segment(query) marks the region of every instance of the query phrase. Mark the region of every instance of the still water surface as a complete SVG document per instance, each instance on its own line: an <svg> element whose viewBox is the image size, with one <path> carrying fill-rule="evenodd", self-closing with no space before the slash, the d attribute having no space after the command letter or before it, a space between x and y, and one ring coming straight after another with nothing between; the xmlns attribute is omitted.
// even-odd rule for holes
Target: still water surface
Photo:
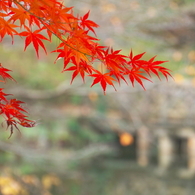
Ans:
<svg viewBox="0 0 195 195"><path fill-rule="evenodd" d="M174 166L169 169L165 171L159 168L155 164L144 168L139 166L135 162L125 161L117 161L105 160L99 159L94 161L89 164L87 163L84 165L79 166L75 172L67 177L62 176L63 184L58 190L54 195L59 195L65 194L70 195L195 195L195 178L191 172L184 168ZM59 189L62 192L59 194Z"/></svg>

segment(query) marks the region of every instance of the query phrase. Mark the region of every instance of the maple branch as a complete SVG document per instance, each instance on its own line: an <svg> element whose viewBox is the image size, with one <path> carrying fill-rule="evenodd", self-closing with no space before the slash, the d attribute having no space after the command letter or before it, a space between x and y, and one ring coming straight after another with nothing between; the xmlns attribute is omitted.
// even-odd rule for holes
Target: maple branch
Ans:
<svg viewBox="0 0 195 195"><path fill-rule="evenodd" d="M59 52L58 56L56 60L62 58L64 59L64 64L63 71L73 71L72 75L71 84L76 76L80 74L84 82L85 74L94 78L91 87L99 82L105 94L105 92L108 84L115 88L114 82L118 82L120 85L120 80L127 82L125 76L127 76L133 86L135 82L139 83L145 90L142 80L152 81L147 77L151 77L151 74L155 74L160 79L159 73L166 77L171 76L168 69L159 65L167 61L154 61L155 57L154 57L147 61L141 59L145 52L134 56L132 50L129 55L130 56L120 54L120 50L114 50L110 47L102 46L97 43L98 39L95 38L88 35L90 29L95 35L94 27L98 27L98 25L92 21L87 19L89 15L89 12L79 19L79 18L67 13L72 9L66 7L54 0L52 5L48 5L44 0L34 11L32 4L28 3L24 5L16 0L14 0L15 4L31 16L34 16L35 21L29 20L30 24L34 23L40 28L32 33L27 26L25 26L23 21L20 26L24 25L24 27L28 30L18 34L22 36L26 36L25 45L25 49L32 41L38 57L39 44L46 52L44 45L40 39L49 40L38 33L43 30L46 30L50 40L51 40L51 34L58 38L61 42L54 52ZM101 71L93 67L94 63L96 60L101 62ZM74 65L70 68L66 68L70 62ZM104 64L106 68L106 73L104 73L102 66ZM44 7L43 11L40 13L36 11L42 8ZM29 10L24 6L30 6ZM63 24L63 21L71 23ZM66 33L62 33L63 30ZM147 76L144 76L145 72Z"/></svg>
<svg viewBox="0 0 195 195"><path fill-rule="evenodd" d="M34 100L44 100L48 99L57 98L66 94L71 95L88 96L89 94L89 90L88 90L84 87L82 87L83 84L79 82L73 84L77 86L71 87L70 86L70 85L65 82L62 82L62 83L55 88L56 89L48 90L41 90L27 89L23 87L22 86L17 88L15 87L8 90L7 89L8 93L14 93L17 98L27 99ZM130 90L128 90L129 88L129 86L122 84L120 87L120 94L126 93L127 94L134 94L142 91L142 89L140 88L134 88ZM149 91L156 87L160 85L160 82L157 82L153 84L149 84L145 87L147 87L147 91ZM116 91L109 89L111 90L108 89L106 93L108 94L112 94ZM102 95L102 93L100 90L96 90L97 95Z"/></svg>
<svg viewBox="0 0 195 195"><path fill-rule="evenodd" d="M41 160L43 160L61 164L63 161L63 165L64 167L64 162L67 162L66 166L67 165L73 161L81 161L87 159L93 158L100 155L107 153L113 152L116 148L108 144L92 144L76 151L70 151L67 153L66 151L62 151L56 152L55 150L55 154L50 150L49 149L46 153L38 149L26 148L22 146L19 144L13 144L11 145L8 143L0 141L0 149L7 152L8 151L14 153L14 154L22 157L23 158L30 160L31 162L35 162Z"/></svg>
<svg viewBox="0 0 195 195"><path fill-rule="evenodd" d="M56 98L65 94L73 93L77 93L73 91L76 89L75 88L79 88L75 90L77 91L83 84L84 83L78 82L74 88L72 87L70 87L70 85L65 82L62 82L61 84L54 89L50 90L41 90L27 89L23 87L19 88L14 88L16 87L10 89L10 92L14 93L17 97L37 100L37 99L41 100L42 99L49 99Z"/></svg>
<svg viewBox="0 0 195 195"><path fill-rule="evenodd" d="M67 46L76 51L85 55L86 56L93 57L93 56L83 52L75 48L68 44L60 37L54 32L45 25L46 24L42 21L44 21L44 18L42 18L34 14L27 9L22 4L16 0L13 0L13 2L20 6L31 15L32 15L38 19L46 29L50 32L55 36ZM103 60L99 59L97 59L101 61ZM47 21L46 22L47 24Z"/></svg>
<svg viewBox="0 0 195 195"><path fill-rule="evenodd" d="M91 87L97 84L100 84L105 95L108 85L113 87L116 91L115 83L121 84L123 80L127 85L129 81L134 86L135 83L140 84L145 90L143 82L145 80L151 81L149 78L153 75L157 76L159 79L162 74L167 80L170 75L170 70L160 65L168 61L155 61L155 56L147 61L142 58L145 52L134 56L132 51L130 51L129 55L122 55L120 50L114 50L107 46L103 46L99 44L94 28L99 27L96 23L88 19L89 11L81 17L73 15L72 7L67 7L57 0L7 0L5 1L0 1L0 41L2 41L6 34L12 38L12 44L14 36L20 36L25 37L25 41L24 52L30 44L33 45L38 58L39 58L39 48L41 48L47 53L44 40L52 41L53 36L58 38L61 41L56 50L52 51L59 53L55 61L62 58L64 63L62 72L71 71L72 75L71 84L77 75L80 75L84 83L86 76L90 76L93 80ZM13 99L10 100L5 97L9 95L5 93L0 88L0 115L3 114L5 118L7 125L10 129L12 134L14 128L18 129L17 125L20 125L24 127L31 127L35 126L35 121L29 120L27 118L25 109L21 106L24 102ZM44 99L46 97L53 97L62 93L68 89L63 88L63 90L57 90L55 95L48 91L44 93L34 93L30 94L32 97ZM7 72L11 70L4 68L0 65L0 75L2 78L1 82L12 78ZM96 65L96 62L101 62L100 71ZM89 36L90 31L94 33L95 36ZM46 32L47 38L42 34ZM14 23L19 22L19 26ZM105 69L102 68L104 64ZM69 66L70 62L72 66Z"/></svg>

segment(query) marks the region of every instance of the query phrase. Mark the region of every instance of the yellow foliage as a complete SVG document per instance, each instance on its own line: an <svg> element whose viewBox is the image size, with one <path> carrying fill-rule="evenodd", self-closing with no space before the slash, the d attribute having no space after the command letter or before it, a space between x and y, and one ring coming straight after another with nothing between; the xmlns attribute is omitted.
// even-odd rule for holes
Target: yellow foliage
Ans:
<svg viewBox="0 0 195 195"><path fill-rule="evenodd" d="M54 185L60 185L61 182L59 178L53 175L46 175L42 177L42 183L45 189L49 189Z"/></svg>
<svg viewBox="0 0 195 195"><path fill-rule="evenodd" d="M178 73L179 74L175 74L173 77L176 83L180 84L184 83L184 79L183 75L182 75Z"/></svg>
<svg viewBox="0 0 195 195"><path fill-rule="evenodd" d="M22 184L18 182L11 177L5 176L1 176L0 179L0 194L5 195L29 195L29 194L22 185ZM41 193L44 195L51 195L49 191L48 191L53 185L57 185L56 186L61 184L61 182L59 178L53 175L46 175L42 177L42 181L41 181L45 189L44 192ZM38 178L34 175L23 175L25 176L21 176L22 181L27 185L32 185L35 187L40 184L40 182Z"/></svg>
<svg viewBox="0 0 195 195"><path fill-rule="evenodd" d="M105 4L101 7L103 12L114 12L116 10L116 6L114 4L110 3L107 3Z"/></svg>
<svg viewBox="0 0 195 195"><path fill-rule="evenodd" d="M188 75L195 76L195 67L193 66L187 66L185 70L185 71Z"/></svg>
<svg viewBox="0 0 195 195"><path fill-rule="evenodd" d="M188 53L188 58L191 62L195 62L195 51L193 50Z"/></svg>
<svg viewBox="0 0 195 195"><path fill-rule="evenodd" d="M13 178L9 177L0 177L0 190L1 194L6 195L26 195L28 194L25 189L23 189L21 185L14 180Z"/></svg>
<svg viewBox="0 0 195 195"><path fill-rule="evenodd" d="M39 180L36 176L32 175L25 175L21 177L23 178L22 179L25 183L29 184L38 185L39 184Z"/></svg>

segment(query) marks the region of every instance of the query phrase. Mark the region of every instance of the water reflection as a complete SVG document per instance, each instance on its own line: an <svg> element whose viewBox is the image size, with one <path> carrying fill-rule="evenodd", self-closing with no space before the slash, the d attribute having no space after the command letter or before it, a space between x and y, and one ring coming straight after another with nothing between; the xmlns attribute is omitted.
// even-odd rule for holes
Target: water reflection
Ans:
<svg viewBox="0 0 195 195"><path fill-rule="evenodd" d="M150 166L145 168L138 166L135 162L131 162L126 160L121 161L106 160L100 159L95 161L91 164L83 166L79 168L79 175L75 178L65 180L65 183L68 184L68 194L73 195L83 195L87 194L100 195L98 194L105 195L130 195L170 195L192 195L194 190L194 178L189 174L181 175L181 171L179 171L173 168L167 171L163 171L155 166Z"/></svg>

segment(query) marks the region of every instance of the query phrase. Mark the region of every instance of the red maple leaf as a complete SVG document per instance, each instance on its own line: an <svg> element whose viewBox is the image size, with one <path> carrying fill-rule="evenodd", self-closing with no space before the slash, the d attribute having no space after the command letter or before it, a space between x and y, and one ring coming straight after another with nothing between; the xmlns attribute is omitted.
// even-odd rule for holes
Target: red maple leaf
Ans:
<svg viewBox="0 0 195 195"><path fill-rule="evenodd" d="M109 73L108 73L103 74L100 72L96 70L97 74L92 74L88 76L94 77L95 77L95 78L91 86L91 87L96 84L99 83L100 83L101 86L104 92L104 95L106 90L107 84L108 84L113 86L115 90L116 90L114 86L113 81L117 81L109 75L111 74Z"/></svg>
<svg viewBox="0 0 195 195"><path fill-rule="evenodd" d="M65 71L74 71L72 75L71 83L72 83L76 76L80 73L81 77L82 77L83 81L85 81L84 76L85 78L85 73L92 74L92 72L94 69L91 65L87 64L87 62L82 60L79 64L80 65L75 65L68 68L64 70L63 69L63 73ZM75 61L75 59L72 60Z"/></svg>
<svg viewBox="0 0 195 195"><path fill-rule="evenodd" d="M11 70L4 68L1 64L0 62L0 75L3 79L3 81L6 81L6 79L14 80L15 81L11 76L11 75L6 72L12 71ZM1 80L0 79L0 81L1 81Z"/></svg>
<svg viewBox="0 0 195 195"><path fill-rule="evenodd" d="M42 41L42 39L44 40L51 41L45 37L41 34L38 34L45 28L43 28L36 30L33 32L27 27L24 27L28 30L26 31L24 31L18 34L21 36L25 36L26 38L25 42L25 46L24 50L26 50L26 49L29 45L32 42L37 54L37 57L39 57L39 45L44 49L45 53L47 53L46 49Z"/></svg>
<svg viewBox="0 0 195 195"><path fill-rule="evenodd" d="M30 20L30 14L20 6L17 6L17 8L12 7L10 8L11 12L8 14L12 16L11 17L9 20L10 21L16 22L14 21L18 20L20 21L20 27L24 26L25 25L25 21L28 20Z"/></svg>
<svg viewBox="0 0 195 195"><path fill-rule="evenodd" d="M13 35L17 35L19 33L15 30L16 26L17 28L18 26L14 24L9 21L7 21L3 18L6 17L6 14L2 13L0 13L0 41L3 39L6 34L11 36L12 38L12 44L13 42Z"/></svg>
<svg viewBox="0 0 195 195"><path fill-rule="evenodd" d="M136 55L137 56L133 56L133 54L132 49L129 56L130 60L128 63L130 65L134 68L134 67L139 66L139 68L141 64L145 63L145 61L143 60L139 60L142 58L145 53L146 52Z"/></svg>
<svg viewBox="0 0 195 195"><path fill-rule="evenodd" d="M80 23L83 28L87 28L86 27L90 30L96 35L96 34L93 28L96 27L96 28L100 26L98 25L94 22L90 20L87 20L89 16L90 11L89 11L82 17L81 18L81 23Z"/></svg>
<svg viewBox="0 0 195 195"><path fill-rule="evenodd" d="M143 73L143 71L141 71L138 69L139 70L133 69L129 71L128 72L129 78L133 86L134 86L134 81L137 81L143 88L145 91L145 88L143 84L142 79L144 79L150 81L152 80L150 80L146 77L142 75Z"/></svg>
<svg viewBox="0 0 195 195"><path fill-rule="evenodd" d="M170 70L164 67L160 66L159 65L163 63L167 62L169 61L155 61L153 60L157 57L155 56L151 58L145 66L144 68L146 72L150 75L150 72L154 73L160 80L159 72L160 73L162 73L164 75L167 80L169 75L170 76L172 77L170 73L169 74Z"/></svg>
<svg viewBox="0 0 195 195"><path fill-rule="evenodd" d="M25 118L28 117L22 113L24 112L27 113L27 111L20 105L24 103L24 102L14 99L10 99L12 100L6 100L4 104L2 102L0 105L0 114L4 114L5 116L6 123L8 129L10 126L10 130L11 132L9 138L10 138L13 133L14 126L19 132L18 124L25 127L31 127L35 126L35 121L33 121Z"/></svg>
<svg viewBox="0 0 195 195"><path fill-rule="evenodd" d="M7 100L5 96L7 96L11 94L7 94L3 92L3 88L0 88L0 103L2 100L6 102Z"/></svg>

